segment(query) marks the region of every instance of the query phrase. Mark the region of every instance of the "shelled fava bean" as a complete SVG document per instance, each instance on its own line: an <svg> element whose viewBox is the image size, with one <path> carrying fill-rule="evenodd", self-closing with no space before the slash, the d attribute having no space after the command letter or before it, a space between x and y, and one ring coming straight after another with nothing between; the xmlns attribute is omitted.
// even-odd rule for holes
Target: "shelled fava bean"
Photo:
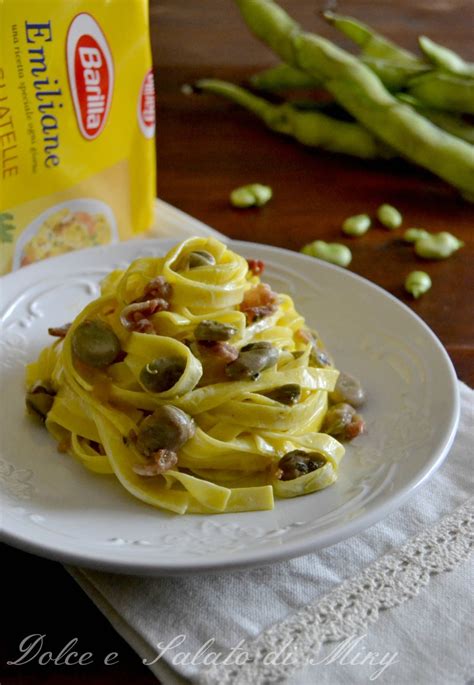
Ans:
<svg viewBox="0 0 474 685"><path fill-rule="evenodd" d="M403 235L403 239L405 242L414 243L423 238L426 238L430 236L429 232L423 229L419 228L410 228L405 231Z"/></svg>
<svg viewBox="0 0 474 685"><path fill-rule="evenodd" d="M345 245L337 243L327 243L321 240L317 240L304 246L301 250L302 253L315 257L342 267L347 267L350 263L352 259L352 254L350 249Z"/></svg>
<svg viewBox="0 0 474 685"><path fill-rule="evenodd" d="M401 213L394 207L388 204L382 204L377 211L377 217L381 224L387 228L392 230L400 227L402 223L403 219Z"/></svg>
<svg viewBox="0 0 474 685"><path fill-rule="evenodd" d="M342 226L342 230L346 235L355 236L361 236L365 234L369 229L371 225L371 221L370 217L366 214L360 214L349 217L343 222Z"/></svg>
<svg viewBox="0 0 474 685"><path fill-rule="evenodd" d="M426 237L422 237L415 242L415 253L419 256L426 259L445 259L449 257L462 247L465 244L449 232L441 232L436 234L430 234Z"/></svg>
<svg viewBox="0 0 474 685"><path fill-rule="evenodd" d="M237 188L232 191L230 195L230 201L232 205L238 208L246 208L256 206L260 207L267 203L271 198L273 194L271 187L257 183L254 183Z"/></svg>
<svg viewBox="0 0 474 685"><path fill-rule="evenodd" d="M419 298L423 294L427 292L432 286L432 282L430 276L426 273L422 271L412 271L407 277L404 284L405 288L408 293L412 294L415 299Z"/></svg>

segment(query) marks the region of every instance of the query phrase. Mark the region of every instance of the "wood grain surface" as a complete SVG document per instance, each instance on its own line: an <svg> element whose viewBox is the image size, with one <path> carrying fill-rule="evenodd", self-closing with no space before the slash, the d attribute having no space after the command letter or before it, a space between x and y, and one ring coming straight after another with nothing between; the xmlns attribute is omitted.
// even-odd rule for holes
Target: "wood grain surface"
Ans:
<svg viewBox="0 0 474 685"><path fill-rule="evenodd" d="M203 77L217 77L242 82L252 73L275 62L273 56L248 33L231 0L152 0L150 9L152 41L157 90L157 128L158 196L232 237L298 250L304 243L317 238L341 241L340 224L347 215L364 212L373 213L381 202L394 203L403 213L405 227L418 226L433 231L450 230L467 243L451 260L438 263L416 260L411 247L400 241L401 230L393 233L378 227L360 240L342 239L353 250L352 270L376 283L404 301L425 320L445 345L462 380L474 385L473 260L474 206L462 201L454 191L434 177L404 162L370 162L309 150L267 131L259 122L232 105L210 96L184 96L180 86ZM14 685L45 683L52 685L141 685L157 683L153 676L59 565L3 546L3 638L0 650L0 683ZM336 9L364 20L408 48L415 49L417 35L426 34L474 59L474 3L470 0L348 0L339 4ZM10 666L5 662L18 659L20 640L33 633L45 634L44 647L56 653L73 638L78 638L77 651L94 653L94 663L89 666L39 666L37 662L22 666ZM275 198L263 209L239 211L229 206L228 193L237 185L255 181L270 184ZM287 0L281 3L307 28L346 43L320 19L319 11L336 5L315 0ZM429 272L434 282L430 293L415 303L403 292L402 285L407 272L420 267ZM111 651L119 653L119 665L106 667L102 658Z"/></svg>

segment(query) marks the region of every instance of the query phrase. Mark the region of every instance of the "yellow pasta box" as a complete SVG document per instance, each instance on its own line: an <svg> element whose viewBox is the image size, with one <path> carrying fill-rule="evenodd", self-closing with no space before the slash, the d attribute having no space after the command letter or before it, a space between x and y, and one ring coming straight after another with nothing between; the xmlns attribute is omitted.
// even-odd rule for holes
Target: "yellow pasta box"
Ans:
<svg viewBox="0 0 474 685"><path fill-rule="evenodd" d="M79 248L111 243L148 229L152 225L155 191L155 100L150 48L147 0L0 0L0 274L44 258Z"/></svg>

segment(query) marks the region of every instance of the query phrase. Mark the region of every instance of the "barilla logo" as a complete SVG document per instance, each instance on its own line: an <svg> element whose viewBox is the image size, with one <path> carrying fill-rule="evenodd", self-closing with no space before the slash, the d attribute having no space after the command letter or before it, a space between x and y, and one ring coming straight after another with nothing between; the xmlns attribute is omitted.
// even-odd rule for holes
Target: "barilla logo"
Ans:
<svg viewBox="0 0 474 685"><path fill-rule="evenodd" d="M137 113L139 125L143 135L147 138L153 138L155 131L155 93L153 73L151 69L146 73L141 86L138 101Z"/></svg>
<svg viewBox="0 0 474 685"><path fill-rule="evenodd" d="M82 13L75 17L70 25L67 36L66 50L69 84L79 130L84 138L92 140L98 137L106 124L111 104L114 84L114 72L112 56L103 32L91 15Z"/></svg>

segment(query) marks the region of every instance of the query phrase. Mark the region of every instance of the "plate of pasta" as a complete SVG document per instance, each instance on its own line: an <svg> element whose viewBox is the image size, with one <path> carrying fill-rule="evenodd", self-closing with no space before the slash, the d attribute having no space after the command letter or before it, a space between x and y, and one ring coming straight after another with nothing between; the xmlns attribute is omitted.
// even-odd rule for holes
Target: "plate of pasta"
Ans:
<svg viewBox="0 0 474 685"><path fill-rule="evenodd" d="M28 550L68 562L131 573L154 574L228 568L263 563L302 554L352 535L392 511L439 466L453 440L459 411L455 374L444 349L430 330L407 308L376 286L342 269L284 250L248 243L225 243L211 236L182 240L146 240L90 249L37 264L4 278L0 359L3 379L0 472L4 540Z"/></svg>

